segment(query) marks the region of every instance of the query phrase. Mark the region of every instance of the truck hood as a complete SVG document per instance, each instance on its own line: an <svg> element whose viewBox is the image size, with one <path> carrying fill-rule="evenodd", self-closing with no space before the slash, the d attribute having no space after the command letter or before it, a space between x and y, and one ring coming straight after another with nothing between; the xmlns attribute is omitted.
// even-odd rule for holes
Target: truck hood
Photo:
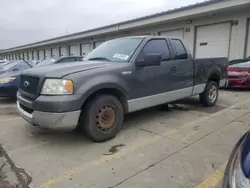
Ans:
<svg viewBox="0 0 250 188"><path fill-rule="evenodd" d="M25 71L21 74L29 75L40 76L44 77L57 78L61 78L67 75L72 74L77 72L88 71L86 70L96 69L112 65L113 63L102 61L81 61L83 62L64 63L55 64L46 66L37 67L33 68L30 70Z"/></svg>

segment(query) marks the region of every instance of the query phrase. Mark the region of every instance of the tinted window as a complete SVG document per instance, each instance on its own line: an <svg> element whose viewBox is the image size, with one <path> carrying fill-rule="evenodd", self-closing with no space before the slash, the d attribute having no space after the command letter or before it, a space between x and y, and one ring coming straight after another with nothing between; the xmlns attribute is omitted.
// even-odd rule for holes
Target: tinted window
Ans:
<svg viewBox="0 0 250 188"><path fill-rule="evenodd" d="M21 71L29 68L30 67L27 63L23 62L21 63L20 63L14 67L12 69L13 72L14 70L17 71Z"/></svg>
<svg viewBox="0 0 250 188"><path fill-rule="evenodd" d="M183 44L179 39L171 39L171 43L174 51L175 57L175 59L187 59L187 53Z"/></svg>
<svg viewBox="0 0 250 188"><path fill-rule="evenodd" d="M79 61L80 60L76 57L68 57L70 58L66 58L59 61L58 63L62 63L73 62Z"/></svg>
<svg viewBox="0 0 250 188"><path fill-rule="evenodd" d="M83 61L83 57L78 57L77 56L76 61Z"/></svg>
<svg viewBox="0 0 250 188"><path fill-rule="evenodd" d="M147 43L141 52L138 58L139 60L143 60L145 55L148 54L157 53L162 55L162 60L166 60L170 59L170 54L166 41L162 39L163 40L152 40Z"/></svg>
<svg viewBox="0 0 250 188"><path fill-rule="evenodd" d="M230 67L244 68L250 68L250 61L242 63L241 63L230 65Z"/></svg>
<svg viewBox="0 0 250 188"><path fill-rule="evenodd" d="M58 61L57 63L61 63L72 62L73 60L73 58L65 58L63 59Z"/></svg>

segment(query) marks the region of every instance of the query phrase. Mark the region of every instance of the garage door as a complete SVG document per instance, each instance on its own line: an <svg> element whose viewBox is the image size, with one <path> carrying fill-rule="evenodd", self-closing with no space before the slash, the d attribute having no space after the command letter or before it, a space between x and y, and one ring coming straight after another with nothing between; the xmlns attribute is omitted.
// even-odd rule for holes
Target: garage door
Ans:
<svg viewBox="0 0 250 188"><path fill-rule="evenodd" d="M158 33L162 36L171 36L180 38L184 38L184 29L179 29L175 30L165 31Z"/></svg>
<svg viewBox="0 0 250 188"><path fill-rule="evenodd" d="M63 57L69 56L68 49L68 47L60 47L60 56Z"/></svg>
<svg viewBox="0 0 250 188"><path fill-rule="evenodd" d="M250 21L249 19L248 28L248 33L247 46L247 51L246 56L249 57L250 57Z"/></svg>
<svg viewBox="0 0 250 188"><path fill-rule="evenodd" d="M29 60L32 60L33 56L32 58L32 51L29 51Z"/></svg>
<svg viewBox="0 0 250 188"><path fill-rule="evenodd" d="M24 59L27 60L28 60L28 56L27 52L24 52Z"/></svg>
<svg viewBox="0 0 250 188"><path fill-rule="evenodd" d="M86 44L81 44L81 56L83 56L83 57L87 55L88 53L92 51L91 45L88 43Z"/></svg>
<svg viewBox="0 0 250 188"><path fill-rule="evenodd" d="M231 28L231 23L224 23L222 24L216 24L205 26L201 26L197 27L196 44L195 57L198 58L202 58L223 57L228 57L229 53L230 38Z"/></svg>
<svg viewBox="0 0 250 188"><path fill-rule="evenodd" d="M45 49L45 59L50 59L51 57L51 50L49 49Z"/></svg>
<svg viewBox="0 0 250 188"><path fill-rule="evenodd" d="M33 58L34 60L38 60L38 51L33 51Z"/></svg>
<svg viewBox="0 0 250 188"><path fill-rule="evenodd" d="M39 60L43 60L44 58L44 50L39 50Z"/></svg>
<svg viewBox="0 0 250 188"><path fill-rule="evenodd" d="M97 41L99 42L95 42L95 48L96 48L101 45L101 44L105 42L106 41Z"/></svg>
<svg viewBox="0 0 250 188"><path fill-rule="evenodd" d="M57 48L53 48L51 49L52 55L52 57L58 57L58 52Z"/></svg>
<svg viewBox="0 0 250 188"><path fill-rule="evenodd" d="M80 45L74 45L70 46L70 56L79 56L80 54Z"/></svg>

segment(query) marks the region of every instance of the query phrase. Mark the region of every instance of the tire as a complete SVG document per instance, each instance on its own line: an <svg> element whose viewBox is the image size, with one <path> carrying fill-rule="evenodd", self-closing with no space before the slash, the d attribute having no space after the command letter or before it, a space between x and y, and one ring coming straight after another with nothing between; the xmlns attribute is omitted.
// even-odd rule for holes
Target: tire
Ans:
<svg viewBox="0 0 250 188"><path fill-rule="evenodd" d="M202 105L207 107L214 106L216 104L218 97L219 89L218 84L214 81L208 81L206 85L206 87L204 91L204 92L199 95L200 101ZM212 91L213 93L213 94L211 93Z"/></svg>
<svg viewBox="0 0 250 188"><path fill-rule="evenodd" d="M123 107L120 101L115 97L111 95L97 95L97 96L87 103L82 111L79 123L80 128L86 135L88 137L94 141L96 142L100 142L108 140L114 138L119 132L123 123L124 116Z"/></svg>

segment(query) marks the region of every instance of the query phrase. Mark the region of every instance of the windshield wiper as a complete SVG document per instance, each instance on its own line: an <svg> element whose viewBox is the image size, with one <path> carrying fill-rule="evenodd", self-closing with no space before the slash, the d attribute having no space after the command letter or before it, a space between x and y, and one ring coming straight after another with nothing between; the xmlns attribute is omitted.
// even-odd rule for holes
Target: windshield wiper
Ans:
<svg viewBox="0 0 250 188"><path fill-rule="evenodd" d="M100 60L109 61L109 62L111 61L107 58L103 57L93 57L95 58L90 58L87 60Z"/></svg>

